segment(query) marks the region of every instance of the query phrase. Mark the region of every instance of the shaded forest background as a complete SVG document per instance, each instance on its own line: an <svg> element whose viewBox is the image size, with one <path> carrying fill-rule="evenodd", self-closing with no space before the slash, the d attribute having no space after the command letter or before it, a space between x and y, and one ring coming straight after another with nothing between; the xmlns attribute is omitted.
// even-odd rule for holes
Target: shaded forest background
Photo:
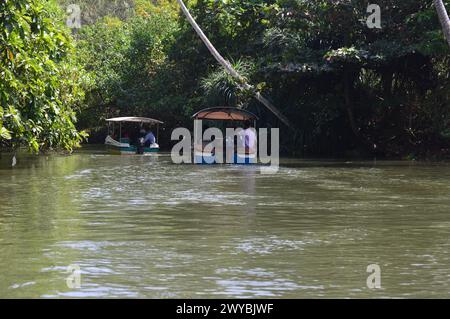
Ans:
<svg viewBox="0 0 450 319"><path fill-rule="evenodd" d="M47 46L40 49L50 57L45 61L53 61L55 70L48 80L56 82L51 85L32 82L49 71L28 73L17 70L17 53L25 50L3 34L3 42L9 42L0 53L0 66L15 67L11 74L18 86L33 83L28 89L33 93L25 96L9 82L1 84L0 133L2 146L28 145L34 150L62 147L68 149L75 147L89 132L89 142L102 142L105 132L104 118L122 115L153 116L166 122L161 144L170 147L170 131L177 126L192 127L191 115L201 108L221 105L245 107L259 115L261 127L281 127L282 154L298 156L313 156L362 157L375 155L393 158L450 158L450 50L444 38L432 0L387 0L371 1L381 6L381 28L367 28L367 0L332 0L314 1L292 0L206 0L186 1L190 11L215 46L247 80L258 87L293 123L296 130L290 130L246 92L240 91L234 80L222 70L192 29L173 0L49 0L11 1L31 3L42 20L40 29L36 33L44 37L41 30L54 28L52 38L43 41ZM81 7L81 29L70 30L64 26L68 15L65 8L74 3ZM68 119L55 128L52 120L45 127L47 110L55 119L64 114ZM19 13L26 15L29 10L24 6ZM70 127L69 131L60 132L64 125Z"/></svg>

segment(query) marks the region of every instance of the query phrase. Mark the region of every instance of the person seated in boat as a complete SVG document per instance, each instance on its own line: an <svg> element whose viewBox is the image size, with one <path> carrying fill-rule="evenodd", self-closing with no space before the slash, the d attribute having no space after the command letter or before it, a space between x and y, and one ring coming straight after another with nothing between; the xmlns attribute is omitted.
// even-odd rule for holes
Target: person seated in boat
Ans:
<svg viewBox="0 0 450 319"><path fill-rule="evenodd" d="M146 133L145 129L141 127L139 130L138 134L134 140L135 141L136 151L137 154L144 154L144 141Z"/></svg>
<svg viewBox="0 0 450 319"><path fill-rule="evenodd" d="M132 144L136 146L137 147L143 147L144 145L144 141L146 133L145 129L144 128L140 128L133 136L131 139L133 142Z"/></svg>
<svg viewBox="0 0 450 319"><path fill-rule="evenodd" d="M244 122L244 128L245 129L240 132L241 140L242 145L240 146L245 150L245 154L252 154L256 153L257 147L257 139L256 135L255 130L252 126L252 125L251 121L247 120L245 121Z"/></svg>
<svg viewBox="0 0 450 319"><path fill-rule="evenodd" d="M150 147L151 145L156 143L156 139L152 131L150 129L146 134L144 138L144 143L145 147Z"/></svg>
<svg viewBox="0 0 450 319"><path fill-rule="evenodd" d="M146 130L144 128L140 128L139 131L137 138L138 142L142 144L143 144L144 139L146 134Z"/></svg>

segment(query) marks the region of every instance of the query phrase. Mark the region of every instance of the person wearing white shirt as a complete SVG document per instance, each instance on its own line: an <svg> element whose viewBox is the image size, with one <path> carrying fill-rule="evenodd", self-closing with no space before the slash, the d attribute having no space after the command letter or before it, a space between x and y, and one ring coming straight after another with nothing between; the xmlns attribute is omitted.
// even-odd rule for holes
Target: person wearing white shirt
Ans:
<svg viewBox="0 0 450 319"><path fill-rule="evenodd" d="M255 129L251 126L251 121L247 120L244 123L244 129L240 134L242 141L241 141L243 149L245 150L245 154L252 154L256 153L257 149L257 139Z"/></svg>

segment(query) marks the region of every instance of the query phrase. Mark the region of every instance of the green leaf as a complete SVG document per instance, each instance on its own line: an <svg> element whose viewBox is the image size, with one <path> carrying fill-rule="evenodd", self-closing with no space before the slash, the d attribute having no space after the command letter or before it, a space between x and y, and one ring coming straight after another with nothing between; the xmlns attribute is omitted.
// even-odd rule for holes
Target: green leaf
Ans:
<svg viewBox="0 0 450 319"><path fill-rule="evenodd" d="M0 127L0 137L7 140L11 140L12 137L11 136L10 132L4 127Z"/></svg>

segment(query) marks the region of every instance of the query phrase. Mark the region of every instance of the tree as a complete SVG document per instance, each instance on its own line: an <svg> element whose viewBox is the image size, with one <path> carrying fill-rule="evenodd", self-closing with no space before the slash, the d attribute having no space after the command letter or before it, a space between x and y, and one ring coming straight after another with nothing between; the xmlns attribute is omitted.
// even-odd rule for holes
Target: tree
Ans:
<svg viewBox="0 0 450 319"><path fill-rule="evenodd" d="M171 12L161 11L154 12L140 11L140 15L132 17L124 21L117 18L108 16L98 19L96 24L85 26L79 31L77 46L78 58L93 79L93 83L86 95L86 102L87 106L80 117L80 125L94 133L101 133L105 126L101 124L105 118L120 115L138 114L161 118L170 123L168 116L175 117L167 108L173 107L174 103L165 103L161 101L172 96L171 87L176 85L175 79L165 79L173 72L165 71L170 66L167 60L167 48L170 44L177 27L176 21Z"/></svg>
<svg viewBox="0 0 450 319"><path fill-rule="evenodd" d="M290 106L282 110L299 129L299 139L292 142L293 148L312 154L329 154L353 149L365 154L377 153L398 156L405 153L424 154L431 148L448 149L448 126L450 109L448 103L449 83L448 60L448 47L442 39L434 7L428 2L386 0L382 6L382 29L369 29L365 22L367 4L360 0L338 1L307 1L285 0L269 2L273 5L273 14L265 14L266 26L262 36L247 39L239 49L242 53L253 50L258 72L252 75L251 80L265 83L265 90L270 91L275 103ZM248 1L232 1L241 4Z"/></svg>
<svg viewBox="0 0 450 319"><path fill-rule="evenodd" d="M450 20L447 13L445 6L442 0L434 0L434 2L439 18L441 24L443 29L444 34L450 46Z"/></svg>
<svg viewBox="0 0 450 319"><path fill-rule="evenodd" d="M64 149L70 151L80 143L85 136L83 132L78 132L75 126L76 116L76 110L82 101L83 93L82 85L84 76L74 61L74 50L69 33L64 28L61 22L61 16L47 9L49 2L42 0L10 0L0 2L0 146L14 148L24 145L34 152L49 149Z"/></svg>
<svg viewBox="0 0 450 319"><path fill-rule="evenodd" d="M290 122L276 107L255 88L246 82L244 78L236 71L230 63L222 57L222 56L213 45L196 22L182 0L177 0L183 12L187 19L213 56L232 77L236 79L239 85L242 89L247 90L253 92L255 98L271 111L274 114L286 125L290 128L294 129L293 125Z"/></svg>
<svg viewBox="0 0 450 319"><path fill-rule="evenodd" d="M290 120L296 131L280 130L282 152L319 156L344 156L350 153L365 156L380 155L409 157L450 154L450 92L449 47L443 37L433 1L413 0L386 0L382 2L382 28L369 29L366 23L368 1L356 0L337 1L333 0L308 1L288 0L238 0L222 1L200 0L189 2L188 20L179 9L180 2L169 0L135 0L134 17L121 19L106 16L91 26L84 26L77 35L77 50L80 61L94 78L94 84L88 94L80 125L91 128L100 127L101 119L109 115L134 113L162 118L168 127L192 125L191 114L200 108L224 103L230 106L245 106L259 115L261 125L271 126L277 118L253 96L255 91L270 95L279 112ZM192 33L192 24L202 26Z"/></svg>

